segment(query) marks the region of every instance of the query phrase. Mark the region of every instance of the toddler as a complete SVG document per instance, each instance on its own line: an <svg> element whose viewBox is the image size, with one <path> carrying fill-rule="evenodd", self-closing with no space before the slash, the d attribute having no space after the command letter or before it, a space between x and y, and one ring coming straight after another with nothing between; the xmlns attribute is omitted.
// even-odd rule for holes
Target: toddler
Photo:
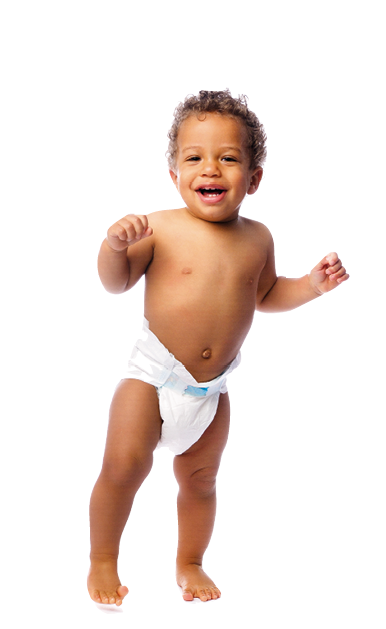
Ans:
<svg viewBox="0 0 386 629"><path fill-rule="evenodd" d="M255 309L261 312L289 311L337 287L349 277L336 253L329 253L306 275L295 280L276 276L273 241L269 231L263 224L240 216L239 211L245 196L256 192L262 179L266 136L258 118L248 109L245 97L234 98L226 91L201 91L198 96L189 97L177 107L169 138L168 158L171 177L184 202L184 207L145 215L129 214L110 227L99 252L98 273L105 289L113 293L121 293L130 289L145 274L144 324L134 348L126 372L117 387L111 404L108 430L102 470L93 490L90 503L91 565L88 577L88 592L95 602L120 605L129 591L118 578L117 563L120 540L136 493L151 469L154 449L166 445L174 454L174 471L178 484L178 543L175 574L185 600L212 600L221 597L220 590L202 568L203 556L211 538L216 512L216 477L228 435L230 415L226 378L239 364L241 347L252 324Z"/></svg>

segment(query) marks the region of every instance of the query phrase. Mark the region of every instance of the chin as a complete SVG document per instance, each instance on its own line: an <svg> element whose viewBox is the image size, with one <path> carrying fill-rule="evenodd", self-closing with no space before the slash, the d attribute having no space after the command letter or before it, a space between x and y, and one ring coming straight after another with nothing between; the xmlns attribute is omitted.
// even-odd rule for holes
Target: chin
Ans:
<svg viewBox="0 0 386 629"><path fill-rule="evenodd" d="M227 213L225 214L221 212L203 213L200 217L209 222L228 222L234 220L238 217L238 211L236 212L232 212L231 214Z"/></svg>

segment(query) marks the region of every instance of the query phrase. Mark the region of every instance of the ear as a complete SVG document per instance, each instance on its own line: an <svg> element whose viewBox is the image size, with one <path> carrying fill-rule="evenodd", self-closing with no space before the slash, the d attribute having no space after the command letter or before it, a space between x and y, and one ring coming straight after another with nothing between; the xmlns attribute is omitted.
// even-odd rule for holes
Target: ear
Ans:
<svg viewBox="0 0 386 629"><path fill-rule="evenodd" d="M178 190L178 177L176 173L172 170L170 168L169 173L171 177L173 182L177 188Z"/></svg>
<svg viewBox="0 0 386 629"><path fill-rule="evenodd" d="M255 171L252 172L249 189L248 188L247 194L252 195L250 194L254 194L257 190L261 181L263 174L263 169L262 167L258 167Z"/></svg>

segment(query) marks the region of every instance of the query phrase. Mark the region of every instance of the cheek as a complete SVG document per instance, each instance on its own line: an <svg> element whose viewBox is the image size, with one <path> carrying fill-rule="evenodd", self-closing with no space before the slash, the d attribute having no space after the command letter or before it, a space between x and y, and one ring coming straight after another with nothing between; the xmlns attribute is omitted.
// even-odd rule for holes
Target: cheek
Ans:
<svg viewBox="0 0 386 629"><path fill-rule="evenodd" d="M188 173L180 172L178 176L178 183L177 185L179 190L189 188L192 180L192 176L191 178Z"/></svg>
<svg viewBox="0 0 386 629"><path fill-rule="evenodd" d="M240 177L237 182L236 186L238 191L241 193L246 194L246 193L249 188L249 181L244 177Z"/></svg>

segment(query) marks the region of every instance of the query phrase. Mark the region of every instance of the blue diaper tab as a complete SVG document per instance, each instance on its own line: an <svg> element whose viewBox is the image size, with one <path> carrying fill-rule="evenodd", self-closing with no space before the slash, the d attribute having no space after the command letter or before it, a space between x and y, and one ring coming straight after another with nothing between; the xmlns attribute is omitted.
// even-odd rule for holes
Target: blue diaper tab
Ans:
<svg viewBox="0 0 386 629"><path fill-rule="evenodd" d="M204 387L189 385L175 373L171 372L169 376L165 382L156 389L167 388L171 389L181 395L193 397L206 397L214 394L220 391L222 385L225 379L220 377L214 380L212 385Z"/></svg>
<svg viewBox="0 0 386 629"><path fill-rule="evenodd" d="M209 387L207 387L201 388L188 385L184 393L184 395L189 395L195 397L205 397L207 394Z"/></svg>
<svg viewBox="0 0 386 629"><path fill-rule="evenodd" d="M183 394L187 386L186 383L173 372L171 372L169 376L165 382L156 389L162 389L160 388L166 387L173 390L181 395Z"/></svg>

